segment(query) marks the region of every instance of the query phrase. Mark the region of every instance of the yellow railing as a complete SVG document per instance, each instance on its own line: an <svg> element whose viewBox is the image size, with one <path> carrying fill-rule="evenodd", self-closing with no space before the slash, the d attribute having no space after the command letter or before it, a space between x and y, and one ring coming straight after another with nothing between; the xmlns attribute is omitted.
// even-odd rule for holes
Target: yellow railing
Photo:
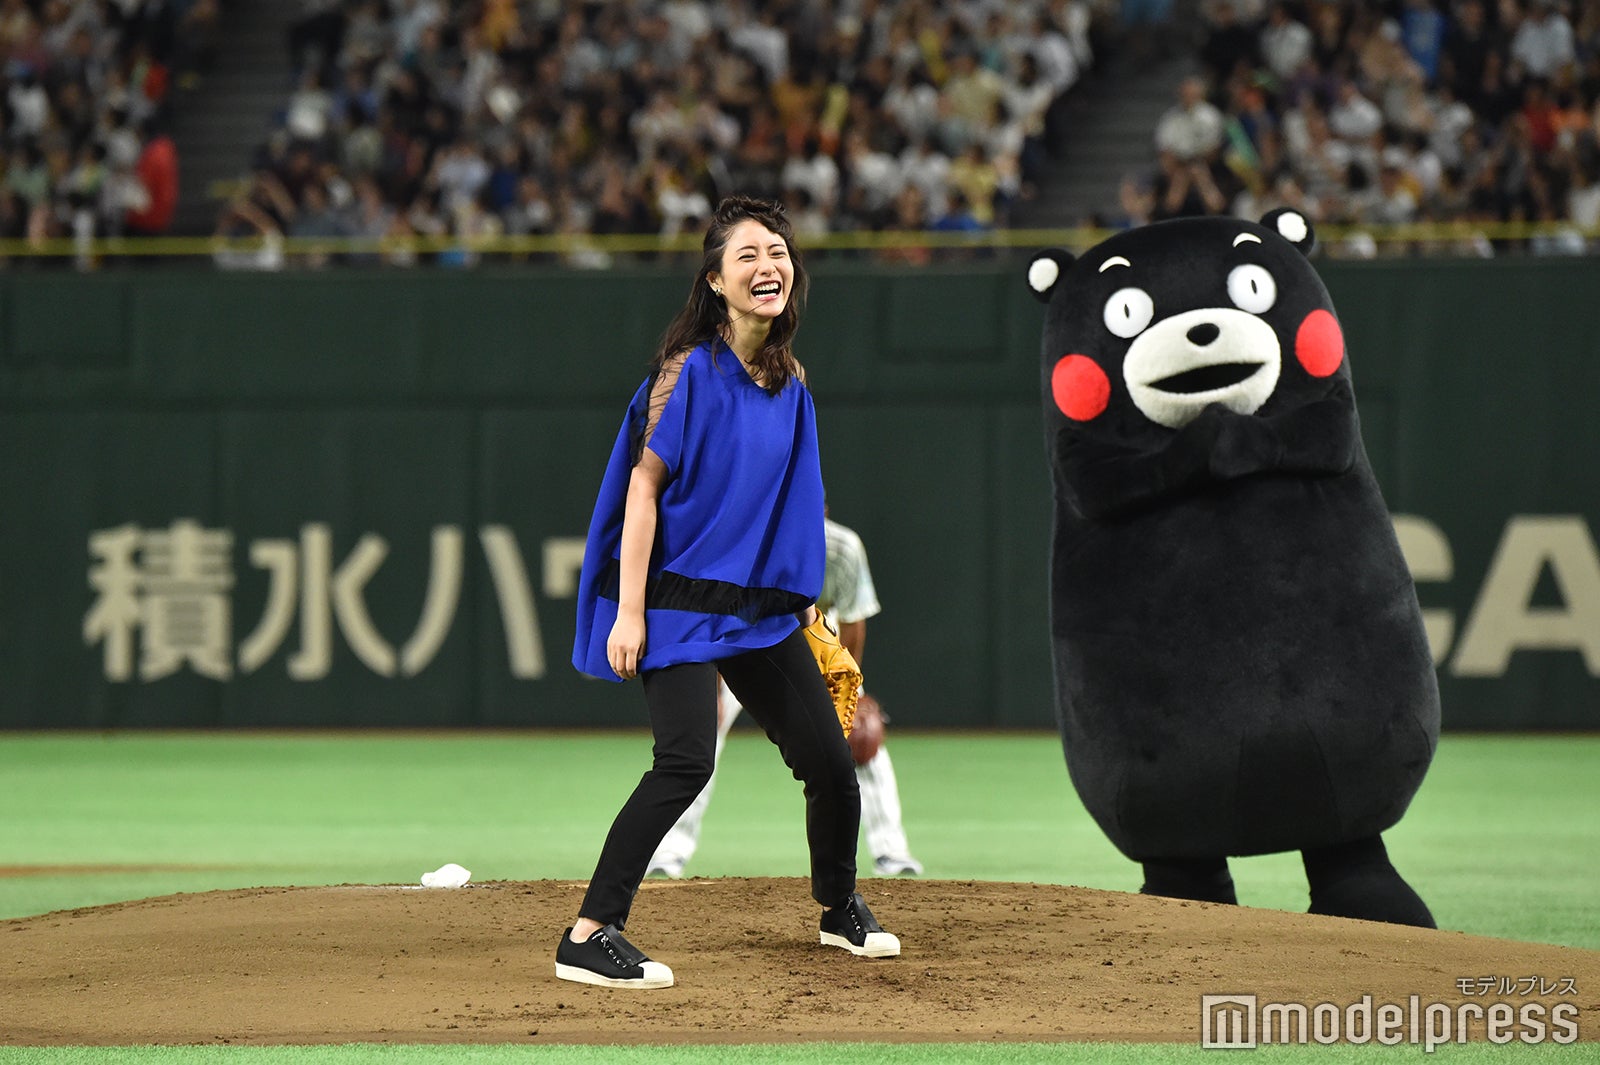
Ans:
<svg viewBox="0 0 1600 1065"><path fill-rule="evenodd" d="M454 236L390 238L270 238L162 237L112 238L81 242L70 238L0 240L0 258L81 258L97 260L143 257L175 259L270 253L292 260L310 256L356 255L381 258L449 252L512 257L697 253L700 247L699 233L668 238L653 234L562 234L466 238ZM837 233L801 239L801 248L810 251L873 251L1067 248L1080 251L1111 235L1113 231L1087 227L1007 229L973 232L886 231ZM1325 248L1368 238L1379 245L1411 245L1446 248L1481 241L1517 241L1553 237L1600 241L1600 227L1581 228L1569 223L1484 223L1450 222L1387 226L1323 226L1316 231Z"/></svg>

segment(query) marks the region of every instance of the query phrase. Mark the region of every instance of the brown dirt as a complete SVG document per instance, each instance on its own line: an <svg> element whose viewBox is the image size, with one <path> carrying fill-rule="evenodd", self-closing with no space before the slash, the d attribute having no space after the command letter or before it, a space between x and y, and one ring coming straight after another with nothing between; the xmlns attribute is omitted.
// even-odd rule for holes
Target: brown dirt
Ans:
<svg viewBox="0 0 1600 1065"><path fill-rule="evenodd" d="M374 887L263 888L166 897L0 922L0 1044L51 1044L435 1042L492 1043L720 1043L821 1040L1198 1041L1201 994L1255 993L1265 1001L1391 1002L1576 1003L1585 1041L1600 1033L1600 953L1275 911L1218 906L1051 885L947 881L863 880L868 903L905 945L901 958L870 961L817 945L814 909L802 880L729 878L647 883L634 908L629 938L675 970L678 986L650 993L609 991L554 980L553 946L581 899L582 885L572 882L490 883L453 891ZM1572 977L1576 990L1539 999L1500 994L1463 996L1458 977Z"/></svg>

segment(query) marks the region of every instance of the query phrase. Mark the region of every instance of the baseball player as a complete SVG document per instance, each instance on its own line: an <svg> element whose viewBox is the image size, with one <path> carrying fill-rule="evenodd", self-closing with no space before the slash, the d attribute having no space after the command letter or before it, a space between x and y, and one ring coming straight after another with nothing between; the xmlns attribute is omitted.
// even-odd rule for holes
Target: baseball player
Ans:
<svg viewBox="0 0 1600 1065"><path fill-rule="evenodd" d="M826 566L822 591L817 602L839 631L840 640L859 664L863 657L866 620L881 611L861 538L852 529L826 518ZM874 862L874 871L881 876L916 876L924 872L921 864L911 854L902 823L901 807L895 774L886 746L880 746L873 758L855 767L861 794L862 827ZM715 784L715 775L660 843L649 864L648 876L679 878L697 846L702 820ZM719 726L715 756L719 765L727 734L742 708L724 683L719 704Z"/></svg>

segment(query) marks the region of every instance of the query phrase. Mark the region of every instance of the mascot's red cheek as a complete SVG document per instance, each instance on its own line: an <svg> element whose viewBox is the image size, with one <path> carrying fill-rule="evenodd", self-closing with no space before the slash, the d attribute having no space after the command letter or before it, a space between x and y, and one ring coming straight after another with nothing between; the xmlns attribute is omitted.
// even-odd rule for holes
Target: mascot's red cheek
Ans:
<svg viewBox="0 0 1600 1065"><path fill-rule="evenodd" d="M1110 396L1110 383L1106 374L1096 362L1084 355L1071 354L1061 358L1052 371L1052 394L1057 407L1069 418L1079 422L1095 418L1106 409Z"/></svg>
<svg viewBox="0 0 1600 1065"><path fill-rule="evenodd" d="M1341 364L1344 356L1344 343L1341 330L1335 317L1327 310L1319 309L1310 313L1300 325L1296 338L1296 357L1306 371L1314 377L1322 378L1332 375Z"/></svg>

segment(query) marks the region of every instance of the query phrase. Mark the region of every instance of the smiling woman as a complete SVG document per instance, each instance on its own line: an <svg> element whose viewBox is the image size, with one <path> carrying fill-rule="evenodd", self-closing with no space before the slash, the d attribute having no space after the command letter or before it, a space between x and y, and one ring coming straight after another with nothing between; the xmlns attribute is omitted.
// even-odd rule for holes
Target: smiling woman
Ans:
<svg viewBox="0 0 1600 1065"><path fill-rule="evenodd" d="M776 396L792 376L803 372L791 348L810 282L793 244L792 232L780 206L736 197L725 200L706 236L703 259L685 305L666 330L651 366L656 377L704 341L717 339L734 352L756 382Z"/></svg>
<svg viewBox="0 0 1600 1065"><path fill-rule="evenodd" d="M561 939L555 964L558 978L608 987L671 987L674 974L631 945L620 934L656 846L709 780L715 763L718 674L776 744L805 789L813 898L823 906L819 942L876 958L899 953L899 941L880 927L854 887L860 800L850 749L799 624L814 618L825 558L823 495L812 398L791 347L808 283L780 205L735 196L722 202L704 239L703 258L684 307L667 329L616 440L590 525L580 583L574 665L606 681L640 678L655 740L653 763L611 827L575 924Z"/></svg>
<svg viewBox="0 0 1600 1065"><path fill-rule="evenodd" d="M749 369L764 343L773 321L786 311L795 273L794 264L784 239L757 219L748 218L738 224L729 235L721 269L709 273L706 279L714 294L724 300L728 310L730 345Z"/></svg>

